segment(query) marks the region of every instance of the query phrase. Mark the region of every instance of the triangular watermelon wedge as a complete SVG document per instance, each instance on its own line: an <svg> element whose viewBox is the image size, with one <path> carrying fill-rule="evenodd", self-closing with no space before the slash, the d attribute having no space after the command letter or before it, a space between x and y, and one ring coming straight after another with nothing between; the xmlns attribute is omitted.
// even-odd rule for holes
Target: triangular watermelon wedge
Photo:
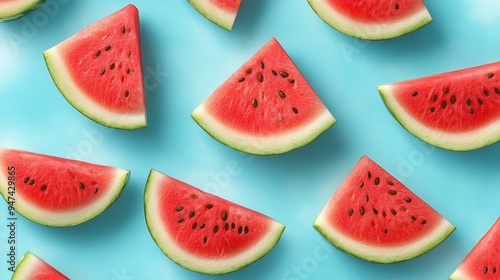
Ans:
<svg viewBox="0 0 500 280"><path fill-rule="evenodd" d="M363 156L338 188L315 220L313 225L330 243L346 253L364 260L377 263L392 263L404 261L417 257L429 251L445 240L456 228L430 206L385 170L367 156Z"/></svg>
<svg viewBox="0 0 500 280"><path fill-rule="evenodd" d="M43 53L49 72L60 91L70 104L87 117L103 125L115 128L126 129L134 129L146 127L146 107L141 55L139 17L137 8L130 4L118 11L92 24L66 40L47 50Z"/></svg>
<svg viewBox="0 0 500 280"><path fill-rule="evenodd" d="M284 153L303 146L311 142L333 125L336 121L332 115L283 48L276 39L274 37L234 73L192 112L193 119L211 136L222 143L237 150L252 154L267 155Z"/></svg>
<svg viewBox="0 0 500 280"><path fill-rule="evenodd" d="M42 259L33 253L28 251L24 254L16 268L12 276L11 280L69 280L69 278L64 275L59 271Z"/></svg>
<svg viewBox="0 0 500 280"><path fill-rule="evenodd" d="M146 222L152 237L161 250L174 262L187 269L206 274L223 274L232 272L247 266L263 257L273 249L278 242L286 226L277 221L260 213L211 194L155 170L151 170L146 184L144 197Z"/></svg>
<svg viewBox="0 0 500 280"><path fill-rule="evenodd" d="M309 4L319 17L329 25L338 31L350 36L362 39L373 40L381 40L395 38L412 32L430 23L432 19L422 0L408 0L404 1L382 0L359 0L355 1L337 0L308 0Z"/></svg>
<svg viewBox="0 0 500 280"><path fill-rule="evenodd" d="M486 280L496 280L500 279L500 216L491 227L476 244L459 265L450 277L450 280L471 280L475 279Z"/></svg>
<svg viewBox="0 0 500 280"><path fill-rule="evenodd" d="M487 64L419 78L378 86L380 94L390 112L402 126L412 134L430 144L447 150L464 151L477 149L496 142L500 140L500 62Z"/></svg>
<svg viewBox="0 0 500 280"><path fill-rule="evenodd" d="M229 31L231 31L241 4L241 0L188 0L189 3L201 14L209 20L221 27Z"/></svg>
<svg viewBox="0 0 500 280"><path fill-rule="evenodd" d="M2 0L0 3L0 22L8 21L17 19L22 17L28 14L36 9L46 1L44 0Z"/></svg>

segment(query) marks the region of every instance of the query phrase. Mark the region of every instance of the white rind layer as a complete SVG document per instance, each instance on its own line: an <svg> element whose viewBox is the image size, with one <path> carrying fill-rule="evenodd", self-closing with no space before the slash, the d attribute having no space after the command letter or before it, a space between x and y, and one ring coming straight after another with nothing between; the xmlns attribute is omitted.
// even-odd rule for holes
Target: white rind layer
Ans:
<svg viewBox="0 0 500 280"><path fill-rule="evenodd" d="M243 152L259 155L271 155L284 153L303 146L311 142L328 129L335 124L336 120L327 109L323 110L316 118L300 127L294 128L287 132L269 136L256 136L238 131L227 126L215 118L206 108L203 103L192 111L192 118L210 135L222 143L230 147Z"/></svg>
<svg viewBox="0 0 500 280"><path fill-rule="evenodd" d="M221 9L208 0L187 0L198 12L217 25L229 31L231 31L235 20L238 13L229 12Z"/></svg>
<svg viewBox="0 0 500 280"><path fill-rule="evenodd" d="M389 22L384 22L366 23L353 20L336 10L329 4L327 0L308 0L309 4L318 16L329 25L340 32L352 37L369 40L383 40L398 37L414 31L424 26L432 21L432 18L427 9L423 9L406 18Z"/></svg>
<svg viewBox="0 0 500 280"><path fill-rule="evenodd" d="M164 179L165 175L155 170L151 170L150 174L147 181L144 198L145 200L145 216L147 225L152 237L161 250L174 262L187 269L193 271L206 274L223 274L235 271L251 264L266 255L278 242L286 226L274 220L273 219L266 236L262 237L259 242L253 244L251 248L229 258L212 259L199 257L188 252L178 246L174 236L172 236L164 229L162 223L163 217L159 215L159 209L158 200L156 195L162 186L159 182Z"/></svg>
<svg viewBox="0 0 500 280"><path fill-rule="evenodd" d="M102 106L89 98L85 92L73 82L73 79L70 75L71 71L66 66L60 54L59 44L43 52L44 58L51 76L59 90L66 100L76 109L84 115L100 124L113 128L126 129L136 129L146 127L146 116L143 112L135 114L113 112Z"/></svg>
<svg viewBox="0 0 500 280"><path fill-rule="evenodd" d="M409 132L418 138L432 145L443 149L457 151L466 151L481 148L496 142L500 140L500 119L489 124L470 131L460 133L458 132L448 132L430 127L425 125L410 115L399 103L394 97L396 86L390 84L378 86L377 88L380 93L383 100L391 113L400 124Z"/></svg>
<svg viewBox="0 0 500 280"><path fill-rule="evenodd" d="M18 19L19 18L34 10L46 1L44 0L18 0L16 1L12 1L4 3L0 3L0 22Z"/></svg>
<svg viewBox="0 0 500 280"><path fill-rule="evenodd" d="M421 255L431 250L447 238L455 229L453 225L443 218L435 228L425 236L410 243L399 246L378 246L362 243L344 234L330 226L330 222L327 220L328 210L325 208L316 219L313 226L331 243L343 251L349 254L367 261L378 263L392 263L399 262L411 259Z"/></svg>

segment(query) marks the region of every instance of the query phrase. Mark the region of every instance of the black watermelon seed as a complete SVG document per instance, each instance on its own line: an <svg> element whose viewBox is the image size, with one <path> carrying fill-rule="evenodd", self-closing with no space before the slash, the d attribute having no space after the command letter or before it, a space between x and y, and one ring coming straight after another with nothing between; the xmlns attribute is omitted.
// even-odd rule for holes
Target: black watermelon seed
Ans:
<svg viewBox="0 0 500 280"><path fill-rule="evenodd" d="M447 104L446 101L442 101L441 107L444 109L445 109Z"/></svg>
<svg viewBox="0 0 500 280"><path fill-rule="evenodd" d="M371 177L371 172L368 171L367 176L369 180Z"/></svg>
<svg viewBox="0 0 500 280"><path fill-rule="evenodd" d="M96 57L99 57L101 53L101 52L99 49L95 54Z"/></svg>
<svg viewBox="0 0 500 280"><path fill-rule="evenodd" d="M377 215L378 214L378 210L375 208L373 208L374 215L375 213Z"/></svg>
<svg viewBox="0 0 500 280"><path fill-rule="evenodd" d="M32 179L30 179L28 183L30 185L32 185L36 182Z"/></svg>
<svg viewBox="0 0 500 280"><path fill-rule="evenodd" d="M403 199L408 203L409 203L413 200L411 198L407 197Z"/></svg>
<svg viewBox="0 0 500 280"><path fill-rule="evenodd" d="M467 107L468 106L472 105L471 104L471 101L468 97L466 100Z"/></svg>
<svg viewBox="0 0 500 280"><path fill-rule="evenodd" d="M225 211L224 211L221 216L223 221L226 221L228 217L228 213Z"/></svg>
<svg viewBox="0 0 500 280"><path fill-rule="evenodd" d="M176 212L179 212L183 210L185 208L181 205L180 205L175 208Z"/></svg>
<svg viewBox="0 0 500 280"><path fill-rule="evenodd" d="M481 105L483 104L483 101L479 98L477 98L478 104Z"/></svg>
<svg viewBox="0 0 500 280"><path fill-rule="evenodd" d="M382 216L385 217L387 216L386 212L384 209L382 212Z"/></svg>
<svg viewBox="0 0 500 280"><path fill-rule="evenodd" d="M122 34L125 34L126 29L124 28L126 27L122 26L121 29Z"/></svg>
<svg viewBox="0 0 500 280"><path fill-rule="evenodd" d="M399 8L399 4L396 3L394 6L397 11Z"/></svg>
<svg viewBox="0 0 500 280"><path fill-rule="evenodd" d="M191 198L196 199L199 197L195 194L193 194L192 193Z"/></svg>
<svg viewBox="0 0 500 280"><path fill-rule="evenodd" d="M296 114L298 114L298 109L294 107L293 106L292 111Z"/></svg>
<svg viewBox="0 0 500 280"><path fill-rule="evenodd" d="M263 62L261 60L260 65L260 66L263 70L265 67L265 66Z"/></svg>
<svg viewBox="0 0 500 280"><path fill-rule="evenodd" d="M42 185L40 189L41 191L45 191L47 189L47 185Z"/></svg>
<svg viewBox="0 0 500 280"><path fill-rule="evenodd" d="M362 205L359 209L359 213L362 215L364 215L365 211L364 207Z"/></svg>
<svg viewBox="0 0 500 280"><path fill-rule="evenodd" d="M289 75L287 72L281 71L278 73L284 78L288 77Z"/></svg>
<svg viewBox="0 0 500 280"><path fill-rule="evenodd" d="M470 108L470 114L474 114L474 109L472 108Z"/></svg>
<svg viewBox="0 0 500 280"><path fill-rule="evenodd" d="M257 80L262 83L264 78L263 79L263 75L260 73L258 73L257 76Z"/></svg>
<svg viewBox="0 0 500 280"><path fill-rule="evenodd" d="M421 223L423 225L427 223L426 220L422 220Z"/></svg>
<svg viewBox="0 0 500 280"><path fill-rule="evenodd" d="M272 74L275 76L277 76L277 72L275 70L271 70Z"/></svg>
<svg viewBox="0 0 500 280"><path fill-rule="evenodd" d="M387 228L384 228L384 234L387 234L388 232Z"/></svg>
<svg viewBox="0 0 500 280"><path fill-rule="evenodd" d="M197 223L195 221L192 225L192 229L195 229L197 227Z"/></svg>
<svg viewBox="0 0 500 280"><path fill-rule="evenodd" d="M224 224L224 228L227 232L229 229L229 224L227 223Z"/></svg>
<svg viewBox="0 0 500 280"><path fill-rule="evenodd" d="M246 225L244 228L244 232L246 235L249 231L249 229Z"/></svg>
<svg viewBox="0 0 500 280"><path fill-rule="evenodd" d="M204 236L203 241L204 244L208 243L207 242L207 238L208 237Z"/></svg>
<svg viewBox="0 0 500 280"><path fill-rule="evenodd" d="M205 225L206 224L202 223L199 228L201 229L205 227Z"/></svg>
<svg viewBox="0 0 500 280"><path fill-rule="evenodd" d="M110 68L112 71L115 67L115 65L113 62L110 66Z"/></svg>
<svg viewBox="0 0 500 280"><path fill-rule="evenodd" d="M365 201L368 202L369 202L369 196L367 193L365 196Z"/></svg>
<svg viewBox="0 0 500 280"><path fill-rule="evenodd" d="M252 101L252 105L255 109L258 105L258 101L255 99L253 99Z"/></svg>
<svg viewBox="0 0 500 280"><path fill-rule="evenodd" d="M94 191L94 193L97 193L99 189L97 188L95 188Z"/></svg>
<svg viewBox="0 0 500 280"><path fill-rule="evenodd" d="M430 110L432 112L436 111L435 110L435 107L431 107Z"/></svg>
<svg viewBox="0 0 500 280"><path fill-rule="evenodd" d="M394 186L393 185L395 184L391 181L388 181L388 185Z"/></svg>
<svg viewBox="0 0 500 280"><path fill-rule="evenodd" d="M437 95L435 94L433 95L431 96L433 97L431 97L433 101L437 100Z"/></svg>
<svg viewBox="0 0 500 280"><path fill-rule="evenodd" d="M348 212L348 215L351 216L353 215L354 211L351 207Z"/></svg>
<svg viewBox="0 0 500 280"><path fill-rule="evenodd" d="M418 95L418 92L414 92L410 95L414 97Z"/></svg>
<svg viewBox="0 0 500 280"><path fill-rule="evenodd" d="M379 185L380 181L379 177L375 178L374 181L375 185Z"/></svg>
<svg viewBox="0 0 500 280"><path fill-rule="evenodd" d="M456 97L457 96L453 95L450 97L450 103L453 104L456 102Z"/></svg>
<svg viewBox="0 0 500 280"><path fill-rule="evenodd" d="M213 229L214 233L217 233L219 229L218 225L215 225Z"/></svg>
<svg viewBox="0 0 500 280"><path fill-rule="evenodd" d="M292 79L287 80L290 82L288 83L292 83L292 84L296 82L294 81L296 80Z"/></svg>
<svg viewBox="0 0 500 280"><path fill-rule="evenodd" d="M389 194L392 195L396 195L397 193L397 191L395 190L391 190L393 189L389 190Z"/></svg>
<svg viewBox="0 0 500 280"><path fill-rule="evenodd" d="M245 81L245 78L243 77L239 79L239 82L241 82Z"/></svg>
<svg viewBox="0 0 500 280"><path fill-rule="evenodd" d="M444 93L448 93L449 92L449 88L447 86L444 90Z"/></svg>
<svg viewBox="0 0 500 280"><path fill-rule="evenodd" d="M85 190L85 185L81 182L79 184L79 188L83 190L84 188Z"/></svg>
<svg viewBox="0 0 500 280"><path fill-rule="evenodd" d="M483 90L483 92L485 96L489 96L489 94L488 90L484 89L486 90Z"/></svg>
<svg viewBox="0 0 500 280"><path fill-rule="evenodd" d="M240 235L243 231L243 229L240 225L238 228L238 232Z"/></svg>
<svg viewBox="0 0 500 280"><path fill-rule="evenodd" d="M279 92L279 96L282 98L285 98L286 96L284 92L280 90Z"/></svg>
<svg viewBox="0 0 500 280"><path fill-rule="evenodd" d="M128 67L126 70L127 75L128 74L132 73L131 72L131 71Z"/></svg>
<svg viewBox="0 0 500 280"><path fill-rule="evenodd" d="M27 176L24 181L24 183L28 183L30 180L29 176L28 178Z"/></svg>
<svg viewBox="0 0 500 280"><path fill-rule="evenodd" d="M494 90L496 94L500 94L500 89L496 88L494 88Z"/></svg>
<svg viewBox="0 0 500 280"><path fill-rule="evenodd" d="M123 95L126 97L128 97L130 93L129 90L126 90L125 94Z"/></svg>
<svg viewBox="0 0 500 280"><path fill-rule="evenodd" d="M391 209L391 213L394 215L398 214L397 213L395 209Z"/></svg>
<svg viewBox="0 0 500 280"><path fill-rule="evenodd" d="M251 74L252 72L252 68L248 68L245 72L247 73L245 74Z"/></svg>
<svg viewBox="0 0 500 280"><path fill-rule="evenodd" d="M110 47L109 45L105 47L104 50L107 51L111 50L111 45Z"/></svg>
<svg viewBox="0 0 500 280"><path fill-rule="evenodd" d="M487 78L491 79L492 77L493 79L494 75L495 74L492 73L488 74Z"/></svg>
<svg viewBox="0 0 500 280"><path fill-rule="evenodd" d="M488 273L488 268L489 267L485 266L483 268L483 273L486 274Z"/></svg>
<svg viewBox="0 0 500 280"><path fill-rule="evenodd" d="M106 70L107 69L103 68L100 73L102 75L104 75L106 71Z"/></svg>
<svg viewBox="0 0 500 280"><path fill-rule="evenodd" d="M496 273L497 269L496 266L493 266L492 271L492 273Z"/></svg>
<svg viewBox="0 0 500 280"><path fill-rule="evenodd" d="M210 209L213 208L213 204L206 204L206 208Z"/></svg>
<svg viewBox="0 0 500 280"><path fill-rule="evenodd" d="M182 218L181 216L177 221L178 223L182 223L184 220L183 216Z"/></svg>
<svg viewBox="0 0 500 280"><path fill-rule="evenodd" d="M231 228L234 229L235 227L235 223L231 223Z"/></svg>
<svg viewBox="0 0 500 280"><path fill-rule="evenodd" d="M364 186L364 182L361 182L359 186L361 188L365 187Z"/></svg>
<svg viewBox="0 0 500 280"><path fill-rule="evenodd" d="M189 213L189 217L191 218L195 216L195 210L191 210Z"/></svg>
<svg viewBox="0 0 500 280"><path fill-rule="evenodd" d="M415 216L411 216L411 218L414 222L416 219L416 217Z"/></svg>

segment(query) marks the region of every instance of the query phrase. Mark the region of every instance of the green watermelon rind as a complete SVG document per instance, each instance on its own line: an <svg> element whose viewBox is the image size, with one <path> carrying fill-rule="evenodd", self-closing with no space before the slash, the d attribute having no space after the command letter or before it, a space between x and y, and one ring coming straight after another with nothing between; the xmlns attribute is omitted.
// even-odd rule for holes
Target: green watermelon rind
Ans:
<svg viewBox="0 0 500 280"><path fill-rule="evenodd" d="M396 38L408 34L421 28L428 24L433 20L427 9L421 10L410 17L401 19L390 23L385 22L379 23L364 23L353 20L332 8L327 2L327 0L307 0L313 10L323 21L336 30L346 35L356 38L368 40L384 40Z"/></svg>
<svg viewBox="0 0 500 280"><path fill-rule="evenodd" d="M69 279L59 271L31 252L27 251L21 258L12 276L11 280L20 280L27 279L34 273L38 272L39 267L36 265L46 265L55 271L59 273L61 277L57 279L50 279L53 280L60 280Z"/></svg>
<svg viewBox="0 0 500 280"><path fill-rule="evenodd" d="M456 228L449 222L443 218L439 224L434 229L434 230L425 236L411 243L400 246L371 246L357 241L342 233L330 226L327 217L328 210L325 208L315 220L313 226L326 240L334 246L347 254L369 262L386 264L406 261L417 257L433 249L445 240Z"/></svg>
<svg viewBox="0 0 500 280"><path fill-rule="evenodd" d="M394 97L395 87L393 84L386 84L377 87L383 101L391 114L403 128L416 137L425 142L436 147L446 150L455 151L466 151L478 149L492 144L496 142L500 141L500 120L495 121L485 126L478 128L471 132L453 133L448 133L445 131L433 128L425 125L410 115L398 102Z"/></svg>
<svg viewBox="0 0 500 280"><path fill-rule="evenodd" d="M98 123L108 127L120 129L138 129L146 127L146 115L142 112L135 114L113 112L102 106L98 103L88 98L86 93L80 89L69 74L70 72L61 56L57 45L43 52L43 54L47 67L52 78L57 87L66 100L78 111L90 119Z"/></svg>
<svg viewBox="0 0 500 280"><path fill-rule="evenodd" d="M148 229L154 241L164 254L172 261L178 265L188 270L200 273L214 275L218 275L230 273L246 267L262 258L272 250L278 243L285 229L284 225L272 219L272 224L266 237L261 238L260 242L253 245L251 250L247 250L236 257L222 259L208 260L205 258L199 258L194 255L184 251L183 249L177 246L175 241L169 238L168 234L161 226L161 217L153 215L159 211L155 211L154 199L155 195L155 187L159 186L158 182L167 175L164 174L152 168L146 183L144 195L145 218Z"/></svg>
<svg viewBox="0 0 500 280"><path fill-rule="evenodd" d="M7 10L0 10L0 22L10 21L18 19L27 15L35 10L45 2L47 1L45 0L24 0L22 1L15 1L18 3L10 4L14 6L14 8Z"/></svg>
<svg viewBox="0 0 500 280"><path fill-rule="evenodd" d="M327 109L322 110L314 119L299 127L290 130L286 132L281 132L277 135L265 136L259 136L241 132L226 126L215 118L205 107L202 102L191 114L192 118L212 137L221 143L236 150L251 154L260 155L272 155L285 153L299 148L313 141L335 124L336 120Z"/></svg>
<svg viewBox="0 0 500 280"><path fill-rule="evenodd" d="M130 171L123 169L111 167L115 172L115 178L108 187L107 195L104 195L99 201L91 203L84 208L72 211L49 211L26 202L17 196L18 194L14 193L14 208L16 213L31 221L45 226L56 227L68 227L78 225L94 218L102 213L107 209L118 199L130 177ZM0 172L0 193L6 202L13 201L10 199L8 178L4 177L4 174ZM0 159L3 151L10 149L0 148ZM3 166L3 170L7 170L7 166ZM86 165L91 164L86 162L81 162Z"/></svg>
<svg viewBox="0 0 500 280"><path fill-rule="evenodd" d="M188 0L189 3L201 14L209 20L214 23L218 26L231 32L237 14L227 12L221 9L209 1L205 0Z"/></svg>

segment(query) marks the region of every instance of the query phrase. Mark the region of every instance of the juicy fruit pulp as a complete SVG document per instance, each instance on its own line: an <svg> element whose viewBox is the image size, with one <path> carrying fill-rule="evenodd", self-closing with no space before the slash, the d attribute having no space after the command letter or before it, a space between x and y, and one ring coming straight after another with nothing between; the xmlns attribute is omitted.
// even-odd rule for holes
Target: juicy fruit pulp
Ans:
<svg viewBox="0 0 500 280"><path fill-rule="evenodd" d="M152 169L145 188L145 211L147 226L153 238L161 250L174 262L187 269L207 274L224 274L240 269L256 261L268 253L278 242L285 227L280 223L262 214L200 190L194 187Z"/></svg>
<svg viewBox="0 0 500 280"><path fill-rule="evenodd" d="M253 154L266 155L283 153L300 147L312 141L334 124L336 121L277 40L273 38L232 75L201 104L192 113L193 119L209 134L222 143L237 150Z"/></svg>
<svg viewBox="0 0 500 280"><path fill-rule="evenodd" d="M478 242L461 263L450 277L451 280L466 280L470 279L493 280L500 279L500 217L496 221Z"/></svg>
<svg viewBox="0 0 500 280"><path fill-rule="evenodd" d="M8 204L14 208L17 213L32 221L43 225L61 227L77 225L97 216L110 206L119 196L128 180L129 171L117 168L57 157L18 150L0 148L0 189L1 194Z"/></svg>
<svg viewBox="0 0 500 280"><path fill-rule="evenodd" d="M70 38L44 52L45 60L52 78L64 97L80 112L98 123L111 127L125 129L134 129L146 127L146 117L145 98L140 41L139 13L136 7L131 4L122 9L92 24Z"/></svg>
<svg viewBox="0 0 500 280"><path fill-rule="evenodd" d="M188 0L189 3L200 13L208 19L219 26L229 31L231 31L239 9L242 0Z"/></svg>
<svg viewBox="0 0 500 280"><path fill-rule="evenodd" d="M69 278L65 276L60 272L42 259L29 251L25 253L25 254L17 266L15 271L12 276L11 280L69 280Z"/></svg>
<svg viewBox="0 0 500 280"><path fill-rule="evenodd" d="M368 261L380 263L390 263L404 261L418 256L432 249L444 240L454 231L455 227L451 224L438 213L386 171L366 156L363 156L335 193L314 222L314 227L329 241L335 246L349 254Z"/></svg>
<svg viewBox="0 0 500 280"><path fill-rule="evenodd" d="M354 1L332 0L308 0L309 4L319 17L329 25L340 32L353 37L371 40L378 40L389 39L401 36L416 30L431 22L432 19L425 6L422 0L395 1L389 0L368 0Z"/></svg>
<svg viewBox="0 0 500 280"><path fill-rule="evenodd" d="M36 9L46 1L44 0L0 0L0 22L14 20L24 16Z"/></svg>
<svg viewBox="0 0 500 280"><path fill-rule="evenodd" d="M480 148L500 140L500 62L493 63L434 75L380 86L378 88L382 98L391 113L404 128L417 137L430 144L444 149L462 151Z"/></svg>

